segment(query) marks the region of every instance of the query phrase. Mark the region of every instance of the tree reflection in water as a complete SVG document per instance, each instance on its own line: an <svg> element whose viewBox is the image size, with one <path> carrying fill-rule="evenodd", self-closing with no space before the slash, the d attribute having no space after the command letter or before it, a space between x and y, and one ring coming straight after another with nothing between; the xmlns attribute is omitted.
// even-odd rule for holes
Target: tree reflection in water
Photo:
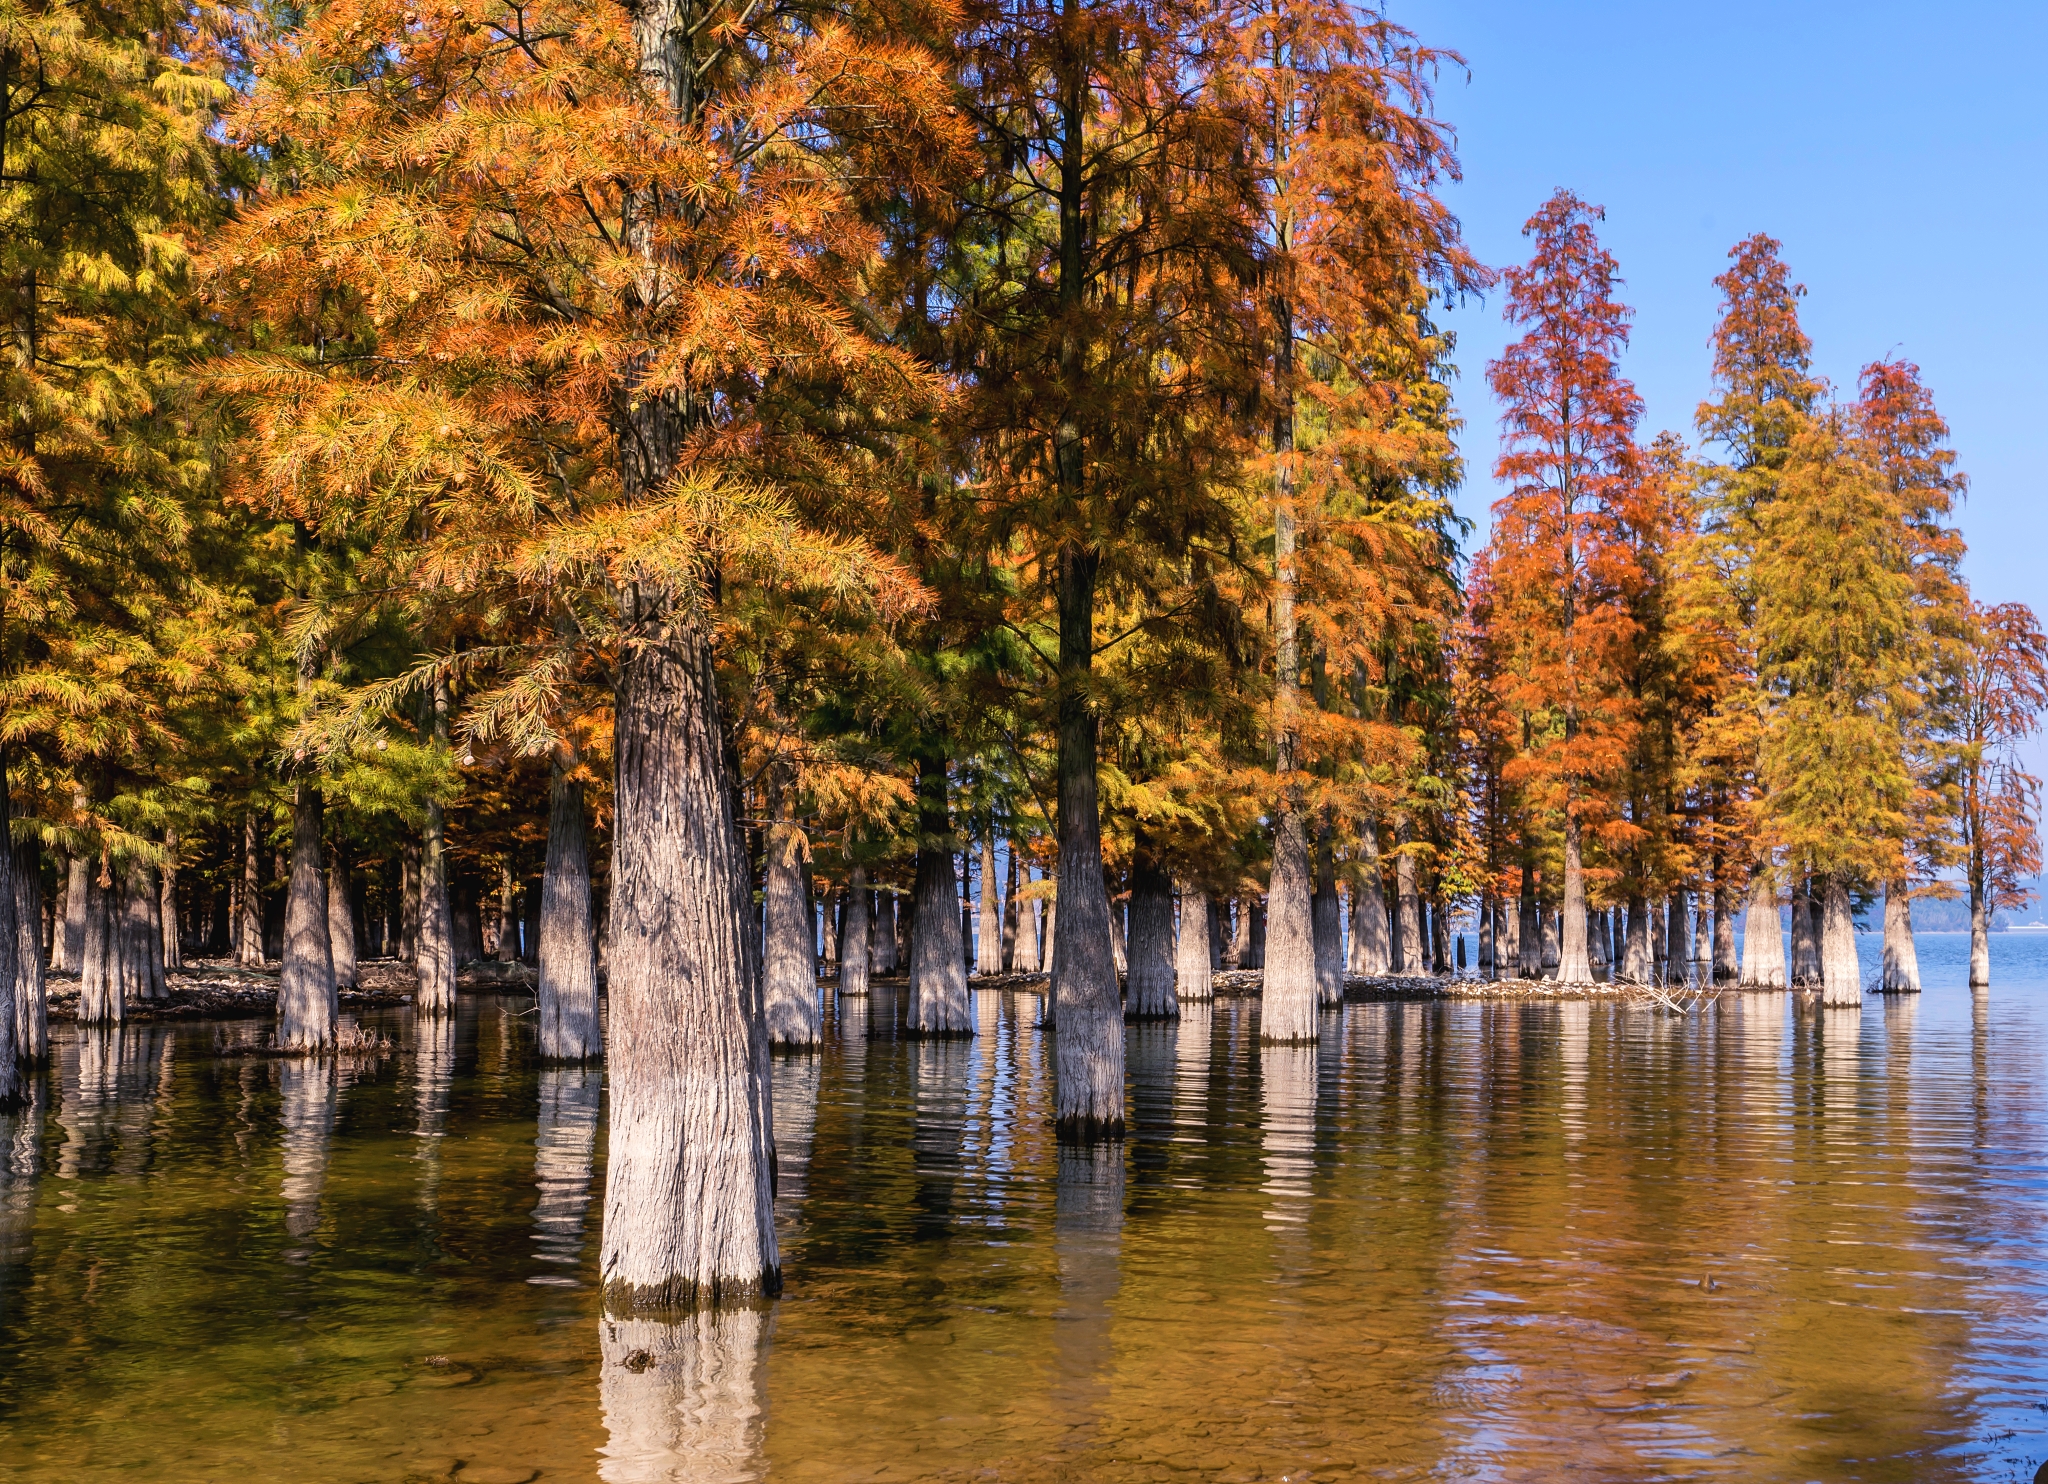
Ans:
<svg viewBox="0 0 2048 1484"><path fill-rule="evenodd" d="M602 1073L596 1065L548 1065L539 1072L539 1101L534 1163L538 1196L533 1219L534 1255L546 1268L525 1280L531 1285L572 1288L581 1286L574 1273L581 1260L601 1099Z"/></svg>
<svg viewBox="0 0 2048 1484"><path fill-rule="evenodd" d="M737 1484L766 1477L761 1376L769 1316L758 1308L706 1311L677 1322L607 1318L601 1321L600 1404L608 1439L600 1450L599 1477L608 1484Z"/></svg>

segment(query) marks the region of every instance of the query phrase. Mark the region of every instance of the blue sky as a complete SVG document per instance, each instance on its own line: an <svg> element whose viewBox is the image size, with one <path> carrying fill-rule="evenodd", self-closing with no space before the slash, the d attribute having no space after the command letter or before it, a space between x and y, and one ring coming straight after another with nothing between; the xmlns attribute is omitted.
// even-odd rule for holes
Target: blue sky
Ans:
<svg viewBox="0 0 2048 1484"><path fill-rule="evenodd" d="M1980 598L2048 606L2048 293L2041 271L2048 218L2048 109L2040 72L2048 54L2048 6L1950 0L1944 7L1736 0L1710 5L1600 0L1389 0L1392 16L1430 44L1463 52L1472 74L1443 76L1438 112L1457 127L1466 180L1448 192L1477 254L1496 266L1527 255L1519 226L1560 185L1608 209L1604 238L1620 260L1636 322L1628 368L1647 402L1644 438L1667 426L1693 438L1692 411L1708 390L1709 337L1718 299L1711 283L1735 240L1760 229L1780 239L1793 274L1809 288L1801 313L1821 371L1848 397L1864 362L1894 353L1917 361L1949 423L1972 489L1960 517L1971 547L1967 571ZM1461 506L1484 529L1498 424L1482 372L1504 341L1497 295L1454 313L1470 475Z"/></svg>

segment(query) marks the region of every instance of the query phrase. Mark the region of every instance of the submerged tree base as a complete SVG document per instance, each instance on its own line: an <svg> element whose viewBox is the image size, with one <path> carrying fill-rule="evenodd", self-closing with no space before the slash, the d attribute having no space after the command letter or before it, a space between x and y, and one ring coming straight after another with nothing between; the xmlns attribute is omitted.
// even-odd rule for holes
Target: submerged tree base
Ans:
<svg viewBox="0 0 2048 1484"><path fill-rule="evenodd" d="M680 1276L658 1285L634 1285L618 1279L603 1284L600 1295L602 1311L608 1319L682 1319L709 1309L735 1309L778 1297L783 1289L780 1268L766 1270L756 1279L725 1278L706 1283L693 1282Z"/></svg>

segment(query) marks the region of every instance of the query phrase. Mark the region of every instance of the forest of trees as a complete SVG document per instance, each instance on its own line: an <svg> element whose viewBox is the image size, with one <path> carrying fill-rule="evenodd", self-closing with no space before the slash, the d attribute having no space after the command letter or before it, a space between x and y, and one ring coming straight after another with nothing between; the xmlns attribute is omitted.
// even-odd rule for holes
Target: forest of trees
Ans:
<svg viewBox="0 0 2048 1484"><path fill-rule="evenodd" d="M1304 1042L1351 977L1451 973L1475 913L1478 975L1805 987L1860 1002L1853 914L1882 914L1885 990L1917 990L1909 902L1965 891L1984 982L1989 919L2038 873L2037 787L2019 752L2048 696L2048 643L2023 605L1979 605L1962 579L1957 456L1915 365L1881 360L1845 390L1818 378L1778 243L1753 235L1731 251L1695 428L1647 437L1623 361L1631 320L1596 208L1560 191L1528 220L1528 262L1498 273L1476 261L1441 195L1459 165L1431 86L1457 60L1344 0L752 3L729 0L331 0L309 7L41 3L0 11L0 189L9 437L0 459L0 729L12 852L0 840L0 1098L47 1045L48 973L76 976L80 1021L117 1022L193 956L278 968L277 1047L330 1050L361 961L410 964L421 1016L451 1013L465 962L535 964L542 1056L607 1060L606 1298L622 1310L743 1295L776 1285L768 1057L818 1041L822 975L842 995L904 971L910 1034L972 1035L969 974L1044 973L1062 1135L1113 1138L1124 1125L1123 1020L1172 1016L1223 968L1260 969L1264 1037ZM1451 500L1466 474L1444 307L1496 301L1519 337L1484 372L1502 411L1492 540L1474 552Z"/></svg>

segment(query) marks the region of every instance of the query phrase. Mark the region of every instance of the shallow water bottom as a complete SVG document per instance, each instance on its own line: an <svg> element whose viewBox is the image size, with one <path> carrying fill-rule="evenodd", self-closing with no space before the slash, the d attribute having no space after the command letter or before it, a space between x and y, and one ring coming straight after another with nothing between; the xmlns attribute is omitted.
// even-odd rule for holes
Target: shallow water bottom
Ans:
<svg viewBox="0 0 2048 1484"><path fill-rule="evenodd" d="M1031 995L978 994L973 1042L907 1043L891 995L830 1005L824 1051L775 1063L786 1296L773 1304L676 1325L600 1321L592 1271L602 1167L602 1074L532 1066L526 1001L472 998L453 1027L383 1015L397 1053L338 1065L219 1056L210 1025L65 1035L27 1113L0 1117L0 1480L336 1480L1148 1479L2027 1480L2048 1452L2048 1293L2043 1290L2043 1014L2011 963L2006 986L1976 999L1957 986L1839 1013L1780 996L1732 995L1694 1019L1605 1004L1354 1004L1326 1015L1317 1047L1259 1048L1254 1003L1225 1001L1128 1034L1132 1137L1111 1149L1063 1150L1050 1138L1050 1051Z"/></svg>

